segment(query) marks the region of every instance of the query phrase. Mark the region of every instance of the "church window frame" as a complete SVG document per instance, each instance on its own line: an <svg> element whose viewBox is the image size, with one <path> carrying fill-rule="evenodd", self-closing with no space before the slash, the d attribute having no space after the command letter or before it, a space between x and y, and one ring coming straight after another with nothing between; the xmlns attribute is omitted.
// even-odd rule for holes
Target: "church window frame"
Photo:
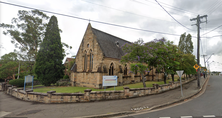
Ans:
<svg viewBox="0 0 222 118"><path fill-rule="evenodd" d="M89 70L93 70L93 54L91 49L90 51L90 55L89 66Z"/></svg>
<svg viewBox="0 0 222 118"><path fill-rule="evenodd" d="M110 65L109 71L109 75L114 75L114 64L112 62Z"/></svg>
<svg viewBox="0 0 222 118"><path fill-rule="evenodd" d="M85 51L84 58L84 71L88 70L87 69L87 51Z"/></svg>
<svg viewBox="0 0 222 118"><path fill-rule="evenodd" d="M124 69L124 76L127 76L127 64L125 64Z"/></svg>

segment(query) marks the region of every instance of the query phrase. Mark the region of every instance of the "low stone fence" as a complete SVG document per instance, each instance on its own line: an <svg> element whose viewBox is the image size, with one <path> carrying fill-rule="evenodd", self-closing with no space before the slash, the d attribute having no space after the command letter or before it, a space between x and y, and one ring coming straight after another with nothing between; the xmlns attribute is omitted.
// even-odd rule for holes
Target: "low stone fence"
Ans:
<svg viewBox="0 0 222 118"><path fill-rule="evenodd" d="M135 89L127 87L124 87L124 90L116 91L92 91L91 89L87 89L82 93L56 93L56 91L49 91L46 93L33 92L33 90L28 90L24 91L23 89L12 86L5 83L0 83L0 90L4 91L5 93L15 97L22 100L29 101L45 103L60 103L79 102L84 102L97 101L108 100L121 99L137 97L144 96L161 93L169 90L174 89L180 86L180 82L171 82L168 84L161 85L155 84L153 84L153 87L141 88L137 88ZM188 83L196 78L191 78L189 79L181 82L184 84Z"/></svg>

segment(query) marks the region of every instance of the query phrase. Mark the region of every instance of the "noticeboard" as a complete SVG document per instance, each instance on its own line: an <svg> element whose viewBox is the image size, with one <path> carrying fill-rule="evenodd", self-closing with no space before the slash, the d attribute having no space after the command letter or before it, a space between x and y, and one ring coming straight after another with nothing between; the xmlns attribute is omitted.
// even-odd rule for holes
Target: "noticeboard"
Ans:
<svg viewBox="0 0 222 118"><path fill-rule="evenodd" d="M25 76L25 83L29 83L33 82L33 76L29 75L27 76Z"/></svg>
<svg viewBox="0 0 222 118"><path fill-rule="evenodd" d="M25 84L28 83L32 83L32 90L33 88L33 83L34 79L33 81L34 77L35 76L27 75L29 76L25 76L24 85L24 91L25 89Z"/></svg>
<svg viewBox="0 0 222 118"><path fill-rule="evenodd" d="M103 76L103 85L101 86L117 86L117 76Z"/></svg>

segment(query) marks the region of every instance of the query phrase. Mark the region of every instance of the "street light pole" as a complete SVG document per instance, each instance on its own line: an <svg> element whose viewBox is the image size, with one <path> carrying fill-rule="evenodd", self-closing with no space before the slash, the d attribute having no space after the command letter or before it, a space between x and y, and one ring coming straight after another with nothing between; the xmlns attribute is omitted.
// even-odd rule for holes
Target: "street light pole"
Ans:
<svg viewBox="0 0 222 118"><path fill-rule="evenodd" d="M209 65L213 62L215 62L213 61L209 63L208 62L209 71L210 69L210 66ZM209 73L210 72L211 72L210 70Z"/></svg>

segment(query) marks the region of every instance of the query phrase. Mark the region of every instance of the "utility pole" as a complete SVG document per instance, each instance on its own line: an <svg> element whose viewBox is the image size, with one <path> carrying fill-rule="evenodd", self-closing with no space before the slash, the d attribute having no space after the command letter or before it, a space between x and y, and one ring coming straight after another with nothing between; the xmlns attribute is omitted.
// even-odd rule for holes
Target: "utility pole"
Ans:
<svg viewBox="0 0 222 118"><path fill-rule="evenodd" d="M199 52L200 45L200 23L205 23L204 22L201 22L200 18L201 19L205 17L206 19L206 21L205 21L207 24L207 15L201 16L198 15L197 18L190 19L190 21L192 21L196 20L197 22L197 23L193 25L197 25L197 63L200 67L200 57L199 59L200 55L199 53L200 51ZM198 68L197 76L198 74L197 82L197 86L200 87L200 68Z"/></svg>
<svg viewBox="0 0 222 118"><path fill-rule="evenodd" d="M202 55L204 58L205 68L208 68L206 66L206 62L208 62L208 61L214 53L212 53L209 58L205 61L205 57L208 55ZM208 66L209 68L209 65ZM207 74L206 75L207 77Z"/></svg>

